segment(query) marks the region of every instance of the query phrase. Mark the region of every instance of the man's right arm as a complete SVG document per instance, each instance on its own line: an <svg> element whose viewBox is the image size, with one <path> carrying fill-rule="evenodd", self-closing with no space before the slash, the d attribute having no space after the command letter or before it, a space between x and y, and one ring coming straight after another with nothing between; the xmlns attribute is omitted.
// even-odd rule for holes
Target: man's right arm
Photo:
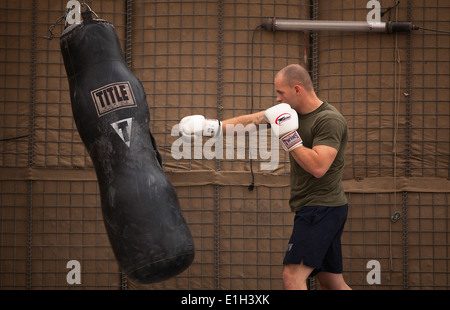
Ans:
<svg viewBox="0 0 450 310"><path fill-rule="evenodd" d="M189 141L196 136L207 136L212 137L226 133L227 129L235 134L239 134L241 129L245 134L245 130L248 130L248 125L255 125L255 129L258 125L267 123L264 117L264 111L254 113L235 117L223 121L219 121L216 119L207 119L201 115L193 115L184 117L179 124L179 130L185 140Z"/></svg>
<svg viewBox="0 0 450 310"><path fill-rule="evenodd" d="M225 120L222 121L222 132L226 134L227 126L228 125L234 125L232 126L231 126L232 130L236 132L236 127L235 125L243 125L243 127L245 127L252 124L256 126L262 124L267 124L267 123L264 117L264 111L254 113L245 115L243 115L235 117Z"/></svg>

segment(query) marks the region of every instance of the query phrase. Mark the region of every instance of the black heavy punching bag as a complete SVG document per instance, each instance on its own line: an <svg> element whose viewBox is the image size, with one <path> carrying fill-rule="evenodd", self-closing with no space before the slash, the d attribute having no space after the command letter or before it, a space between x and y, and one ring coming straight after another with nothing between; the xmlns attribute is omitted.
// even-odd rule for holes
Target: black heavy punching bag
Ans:
<svg viewBox="0 0 450 310"><path fill-rule="evenodd" d="M149 128L149 111L143 86L125 64L118 37L112 24L101 19L92 19L90 11L82 13L83 19L81 24L69 26L64 31L59 40L70 88L70 95L74 119L81 138L94 164L101 196L101 205L105 227L115 256L121 269L131 280L146 284L166 280L184 271L192 262L194 258L193 240L181 211L176 193L161 167L160 157L154 140Z"/></svg>

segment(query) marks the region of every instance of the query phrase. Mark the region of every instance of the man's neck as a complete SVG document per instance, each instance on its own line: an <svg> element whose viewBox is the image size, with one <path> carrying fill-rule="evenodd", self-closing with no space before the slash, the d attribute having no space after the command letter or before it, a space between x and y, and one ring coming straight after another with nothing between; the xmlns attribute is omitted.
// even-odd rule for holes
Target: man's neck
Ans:
<svg viewBox="0 0 450 310"><path fill-rule="evenodd" d="M314 93L310 95L306 95L302 103L297 112L302 115L310 113L314 111L320 107L323 103L322 99L321 101Z"/></svg>

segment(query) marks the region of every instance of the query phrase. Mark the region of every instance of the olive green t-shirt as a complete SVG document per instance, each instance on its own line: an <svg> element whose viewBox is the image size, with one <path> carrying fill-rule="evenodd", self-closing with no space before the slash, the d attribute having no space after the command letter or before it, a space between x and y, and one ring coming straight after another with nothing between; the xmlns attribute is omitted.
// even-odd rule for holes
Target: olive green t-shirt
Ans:
<svg viewBox="0 0 450 310"><path fill-rule="evenodd" d="M311 174L306 171L290 156L291 168L290 180L291 190L291 195L289 203L291 208L294 212L305 206L338 206L345 205L347 201L342 184L342 176L344 165L345 149L348 138L348 129L345 118L340 114L338 110L325 101L319 108L312 112L304 115L298 115L299 119L299 125L298 132L303 141L304 146L310 148L319 145L324 145L332 147L338 150L337 156L326 174L320 178L316 178Z"/></svg>

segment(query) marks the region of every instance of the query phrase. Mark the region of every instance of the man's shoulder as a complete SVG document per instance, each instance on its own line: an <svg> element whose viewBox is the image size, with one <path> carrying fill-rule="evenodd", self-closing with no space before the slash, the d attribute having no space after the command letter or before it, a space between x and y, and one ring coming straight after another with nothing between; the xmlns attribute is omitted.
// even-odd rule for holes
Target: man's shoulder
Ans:
<svg viewBox="0 0 450 310"><path fill-rule="evenodd" d="M327 102L326 103L326 104L321 112L328 115L336 115L342 118L344 118L340 111L333 105Z"/></svg>
<svg viewBox="0 0 450 310"><path fill-rule="evenodd" d="M345 125L347 124L345 117L332 105L328 103L327 103L323 109L317 114L317 121L325 121L336 120L340 122Z"/></svg>

